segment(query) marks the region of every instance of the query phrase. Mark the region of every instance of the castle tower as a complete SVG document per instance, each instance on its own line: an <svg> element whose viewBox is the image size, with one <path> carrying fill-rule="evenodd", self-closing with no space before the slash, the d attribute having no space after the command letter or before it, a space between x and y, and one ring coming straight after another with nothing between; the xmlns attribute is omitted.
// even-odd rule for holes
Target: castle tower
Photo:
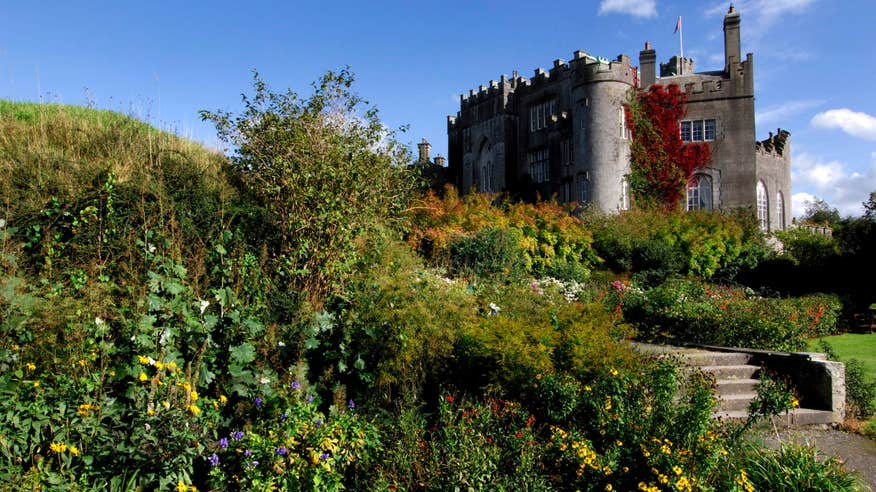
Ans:
<svg viewBox="0 0 876 492"><path fill-rule="evenodd" d="M430 163L430 153L431 145L424 137L421 142L417 145L418 147L419 157L417 163L424 164Z"/></svg>
<svg viewBox="0 0 876 492"><path fill-rule="evenodd" d="M640 73L640 80L639 85L643 88L648 87L656 82L656 51L650 47L650 43L646 41L644 50L640 51L639 55Z"/></svg>
<svg viewBox="0 0 876 492"><path fill-rule="evenodd" d="M725 57L725 72L730 72L733 64L741 62L740 24L740 16L731 3L727 14L724 19L723 27L724 31Z"/></svg>

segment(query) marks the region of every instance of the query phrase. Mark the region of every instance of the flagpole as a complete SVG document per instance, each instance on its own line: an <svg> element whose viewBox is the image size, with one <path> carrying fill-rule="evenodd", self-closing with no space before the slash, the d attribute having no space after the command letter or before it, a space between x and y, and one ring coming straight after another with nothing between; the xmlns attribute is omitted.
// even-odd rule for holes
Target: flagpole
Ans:
<svg viewBox="0 0 876 492"><path fill-rule="evenodd" d="M683 75L684 64L683 45L683 28L682 19L680 15L678 20L679 30L680 54L680 62L679 69L680 75Z"/></svg>

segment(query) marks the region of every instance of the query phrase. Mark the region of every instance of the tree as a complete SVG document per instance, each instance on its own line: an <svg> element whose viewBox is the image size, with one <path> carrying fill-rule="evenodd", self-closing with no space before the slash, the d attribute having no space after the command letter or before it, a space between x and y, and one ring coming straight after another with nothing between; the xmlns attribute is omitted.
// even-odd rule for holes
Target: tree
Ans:
<svg viewBox="0 0 876 492"><path fill-rule="evenodd" d="M355 262L357 255L357 240L370 229L397 221L412 196L415 182L406 166L410 159L407 151L379 121L377 110L351 91L354 78L348 68L337 72L329 71L313 84L313 94L304 99L291 90L284 93L272 92L258 74L254 73L254 96L243 95L244 110L239 113L201 111L201 117L214 123L220 139L234 146L231 162L244 185L266 209L270 230L265 239L281 279L292 289L304 290L310 302L318 306L327 294L344 283L344 275Z"/></svg>
<svg viewBox="0 0 876 492"><path fill-rule="evenodd" d="M685 189L695 170L711 163L711 150L707 143L685 143L680 139L679 122L685 114L685 94L680 91L677 85L673 84L665 88L660 85L652 85L648 91L636 93L630 97L626 113L632 133L630 187L639 205L661 205L667 209L675 209L684 195Z"/></svg>
<svg viewBox="0 0 876 492"><path fill-rule="evenodd" d="M864 218L871 221L876 221L876 191L870 193L868 199L863 203L864 211Z"/></svg>
<svg viewBox="0 0 876 492"><path fill-rule="evenodd" d="M827 225L833 227L837 226L841 220L840 212L835 208L829 205L825 200L815 197L814 200L805 202L805 212L801 217L801 221L816 224Z"/></svg>

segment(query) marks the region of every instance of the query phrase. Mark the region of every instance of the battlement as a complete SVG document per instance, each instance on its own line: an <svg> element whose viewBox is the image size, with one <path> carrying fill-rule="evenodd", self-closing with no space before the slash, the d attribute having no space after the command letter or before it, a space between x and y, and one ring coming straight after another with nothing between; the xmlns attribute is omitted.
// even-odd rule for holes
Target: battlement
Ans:
<svg viewBox="0 0 876 492"><path fill-rule="evenodd" d="M767 155L777 157L783 157L786 146L790 137L790 132L789 132L778 127L776 134L770 131L768 139L757 141L755 145L757 155Z"/></svg>
<svg viewBox="0 0 876 492"><path fill-rule="evenodd" d="M460 113L473 106L489 100L494 97L507 95L525 87L538 87L544 84L553 82L573 72L580 76L607 78L615 78L622 81L628 80L630 75L630 58L626 55L620 55L614 60L593 56L584 51L578 50L573 53L572 61L567 62L562 59L556 59L549 70L540 67L535 69L532 79L520 76L516 70L510 79L503 73L499 81L491 80L488 86L480 85L477 90L471 89L467 94L460 94Z"/></svg>

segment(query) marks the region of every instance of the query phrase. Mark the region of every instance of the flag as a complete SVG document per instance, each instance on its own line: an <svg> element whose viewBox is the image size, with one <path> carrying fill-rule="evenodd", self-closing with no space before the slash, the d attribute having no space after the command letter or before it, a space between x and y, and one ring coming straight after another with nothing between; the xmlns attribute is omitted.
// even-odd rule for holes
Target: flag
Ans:
<svg viewBox="0 0 876 492"><path fill-rule="evenodd" d="M682 20L681 16L679 16L675 27L674 33L678 33L682 26Z"/></svg>

